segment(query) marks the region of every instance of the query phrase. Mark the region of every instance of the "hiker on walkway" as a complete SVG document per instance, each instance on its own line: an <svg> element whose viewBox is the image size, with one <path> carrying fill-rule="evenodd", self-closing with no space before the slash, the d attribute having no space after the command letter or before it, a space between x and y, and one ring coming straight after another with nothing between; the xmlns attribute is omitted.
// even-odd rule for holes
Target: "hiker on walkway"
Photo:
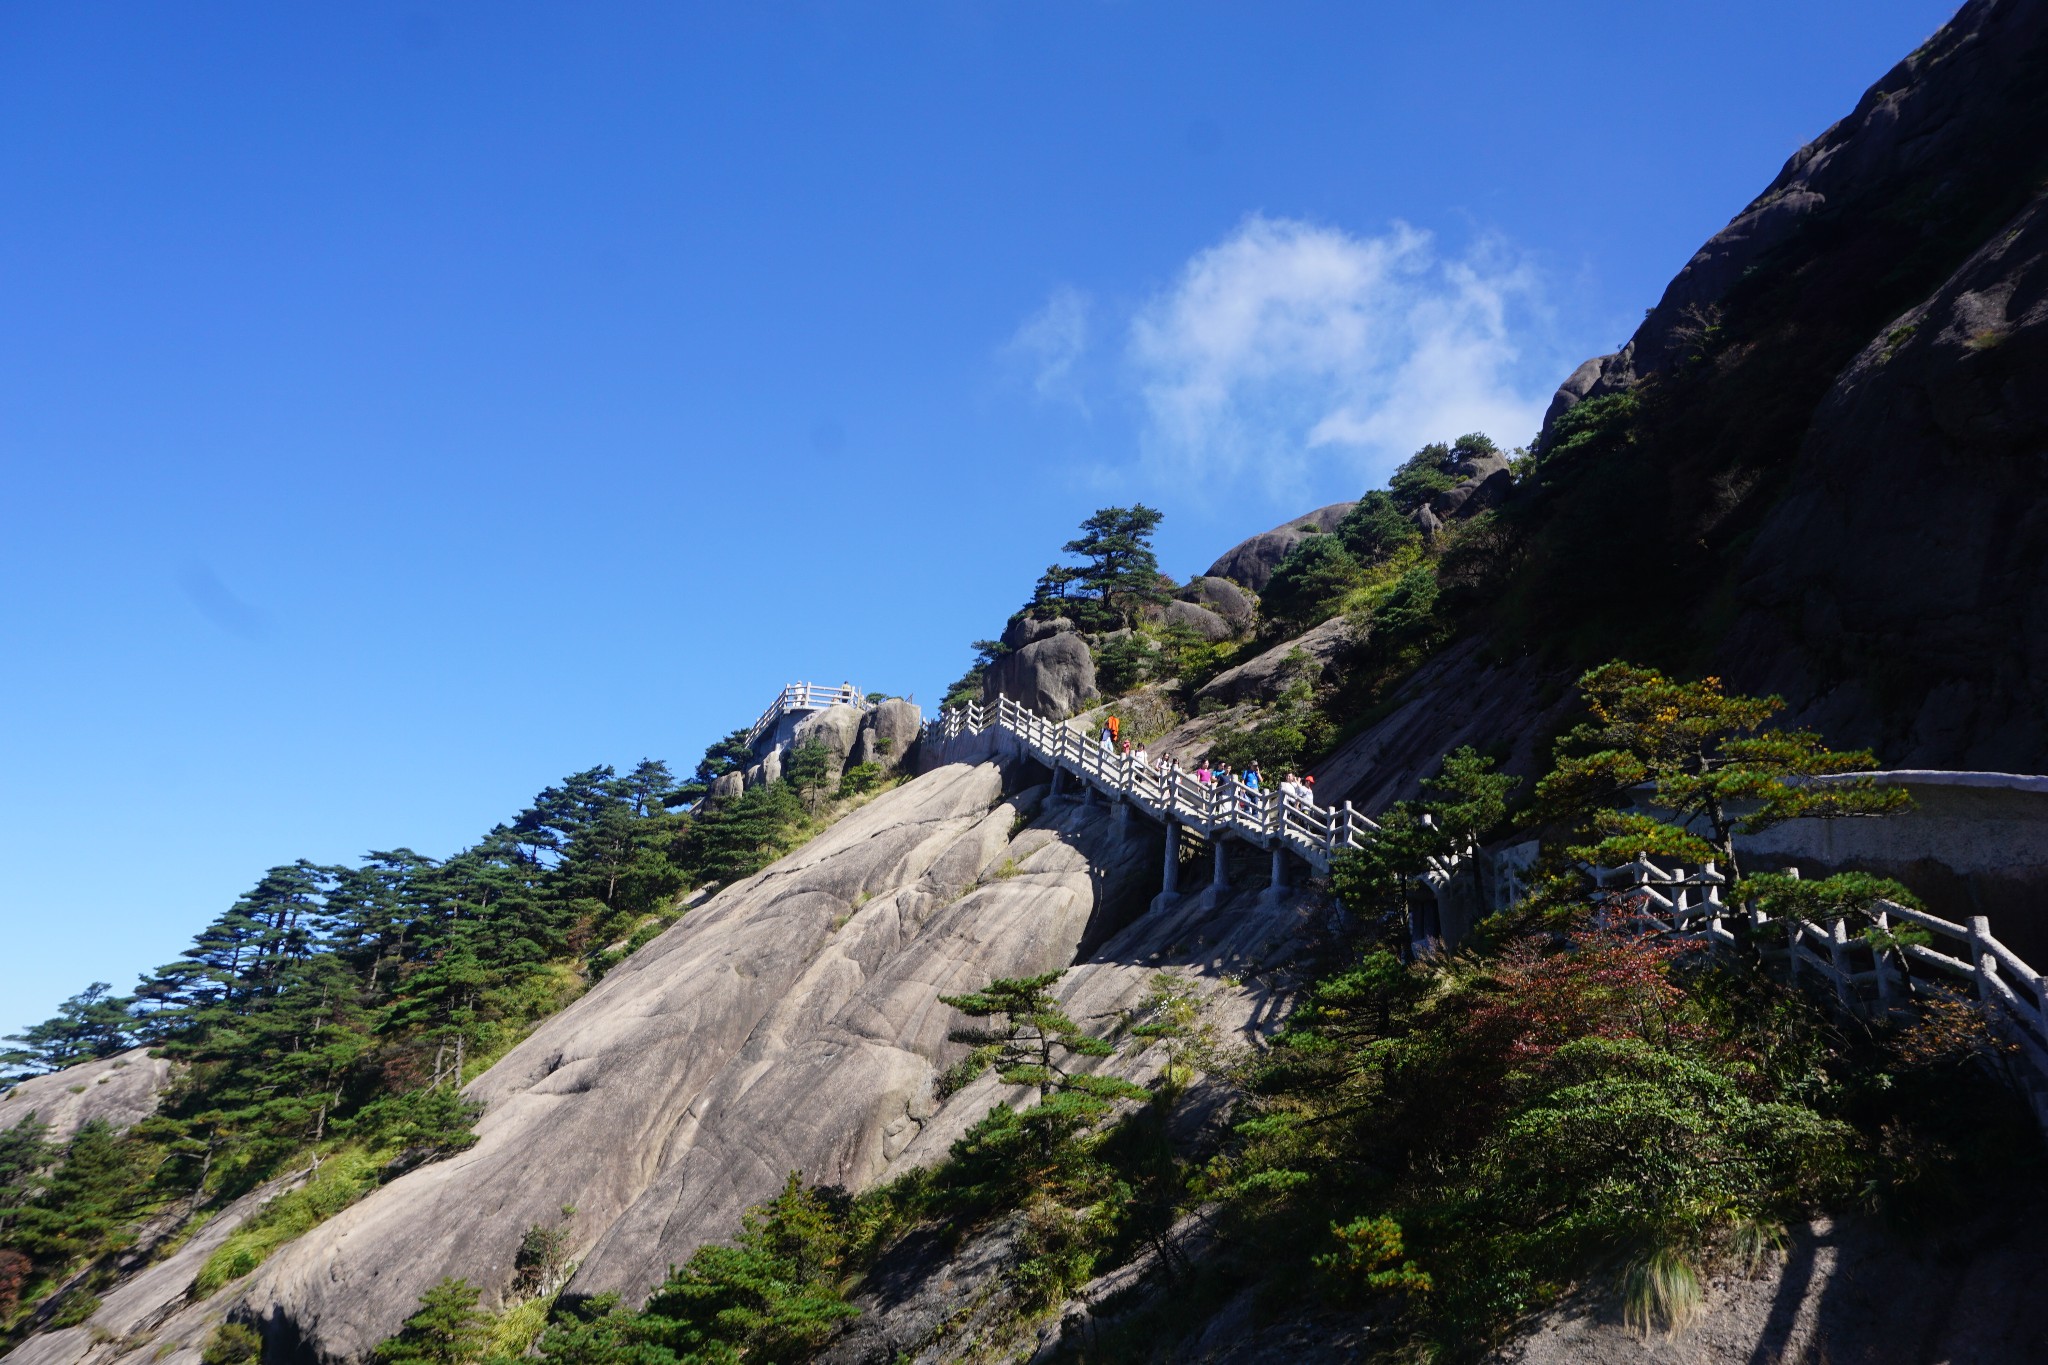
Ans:
<svg viewBox="0 0 2048 1365"><path fill-rule="evenodd" d="M1111 726L1105 724L1099 736L1099 742L1102 749L1106 752L1115 755L1115 732Z"/></svg>
<svg viewBox="0 0 2048 1365"><path fill-rule="evenodd" d="M1197 782L1205 786L1212 785L1215 779L1214 772L1206 756L1200 762L1195 771L1195 777Z"/></svg>
<svg viewBox="0 0 2048 1365"><path fill-rule="evenodd" d="M1113 743L1119 739L1120 733L1120 718L1112 713L1106 720L1105 727Z"/></svg>

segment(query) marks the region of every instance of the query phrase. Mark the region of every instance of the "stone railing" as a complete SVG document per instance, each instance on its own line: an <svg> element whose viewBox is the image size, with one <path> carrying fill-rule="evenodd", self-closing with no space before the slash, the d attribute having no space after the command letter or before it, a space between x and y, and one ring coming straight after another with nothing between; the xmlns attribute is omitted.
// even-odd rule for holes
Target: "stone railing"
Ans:
<svg viewBox="0 0 2048 1365"><path fill-rule="evenodd" d="M811 683L790 683L747 732L746 741L750 747L786 715L822 710L835 705L849 705L863 710L868 709L864 694L850 682L834 687L824 687Z"/></svg>
<svg viewBox="0 0 2048 1365"><path fill-rule="evenodd" d="M1362 846L1379 827L1349 804L1330 808L1280 791L1248 788L1236 781L1203 783L1171 762L1160 768L1136 762L1130 755L1116 753L1068 726L1045 720L1005 696L992 709L973 704L945 711L925 726L926 739L937 744L994 728L1014 738L1028 754L1058 773L1073 773L1090 786L1170 824L1192 828L1208 837L1224 832L1259 847L1294 852L1319 872L1327 873L1332 852Z"/></svg>
<svg viewBox="0 0 2048 1365"><path fill-rule="evenodd" d="M1975 915L1962 924L1880 898L1870 907L1871 933L1853 936L1843 920L1824 925L1796 916L1771 917L1753 904L1732 908L1721 899L1726 880L1711 861L1700 869L1663 868L1643 857L1617 868L1588 868L1610 913L1619 912L1651 932L1734 948L1739 927L1766 958L1782 962L1789 977L1809 975L1826 984L1845 1010L1862 1018L1884 1019L1929 989L1958 988L1977 999L2024 1057L2033 1080L2035 1108L2048 1123L2048 980L1993 936L1987 918ZM1897 930L1922 929L1941 946L1902 941Z"/></svg>

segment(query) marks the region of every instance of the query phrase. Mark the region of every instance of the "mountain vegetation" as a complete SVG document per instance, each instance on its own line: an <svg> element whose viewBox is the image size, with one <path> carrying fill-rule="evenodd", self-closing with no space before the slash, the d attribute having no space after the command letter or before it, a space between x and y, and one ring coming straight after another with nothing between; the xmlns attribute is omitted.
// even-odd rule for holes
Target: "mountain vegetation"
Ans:
<svg viewBox="0 0 2048 1365"><path fill-rule="evenodd" d="M59 1150L33 1120L0 1132L0 1320L12 1331L53 1291L82 1306L151 1218L209 1211L284 1175L311 1169L312 1177L237 1230L209 1260L196 1285L203 1296L254 1270L274 1248L406 1170L469 1146L477 1111L460 1090L528 1031L680 917L685 889L718 886L756 871L829 820L834 802L874 790L878 773L849 771L828 791L823 753L794 752L784 781L755 785L733 801L707 806L701 795L747 753L741 733L713 744L690 782L678 784L663 763L645 760L623 775L606 766L572 774L469 848L440 861L405 848L371 853L357 866L279 865L196 936L194 946L120 996L98 982L64 1003L57 1016L12 1036L0 1060L12 1080L144 1046L180 1063L177 1082L156 1113L123 1135L90 1123Z"/></svg>

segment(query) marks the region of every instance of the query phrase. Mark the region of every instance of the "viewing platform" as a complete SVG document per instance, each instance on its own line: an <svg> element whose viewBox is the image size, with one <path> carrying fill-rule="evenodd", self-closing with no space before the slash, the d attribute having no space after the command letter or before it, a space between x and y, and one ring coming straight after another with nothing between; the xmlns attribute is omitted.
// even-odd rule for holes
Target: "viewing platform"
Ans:
<svg viewBox="0 0 2048 1365"><path fill-rule="evenodd" d="M746 742L757 754L765 747L771 747L791 741L796 722L804 716L837 705L846 705L862 711L870 709L864 693L852 683L846 682L832 688L806 682L788 684L747 732Z"/></svg>

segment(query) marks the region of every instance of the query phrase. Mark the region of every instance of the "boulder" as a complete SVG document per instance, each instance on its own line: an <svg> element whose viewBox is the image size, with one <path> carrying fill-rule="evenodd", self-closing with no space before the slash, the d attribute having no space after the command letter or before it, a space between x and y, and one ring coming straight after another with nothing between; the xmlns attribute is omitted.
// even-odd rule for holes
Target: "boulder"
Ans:
<svg viewBox="0 0 2048 1365"><path fill-rule="evenodd" d="M1013 651L1042 639L1074 630L1074 622L1065 616L1042 620L1020 614L1010 620L1001 638L1003 643Z"/></svg>
<svg viewBox="0 0 2048 1365"><path fill-rule="evenodd" d="M1237 632L1230 622L1213 610L1195 603L1181 600L1174 600L1165 604L1161 614L1162 623L1168 627L1181 626L1195 631L1211 643L1230 639Z"/></svg>
<svg viewBox="0 0 2048 1365"><path fill-rule="evenodd" d="M1217 560L1207 571L1207 576L1230 579L1255 591L1263 590L1287 552L1301 540L1312 534L1332 532L1356 503L1343 502L1326 506L1292 519L1273 529L1239 543Z"/></svg>
<svg viewBox="0 0 2048 1365"><path fill-rule="evenodd" d="M747 781L741 772L732 771L715 778L710 784L707 799L713 801L720 801L734 799L743 793Z"/></svg>
<svg viewBox="0 0 2048 1365"><path fill-rule="evenodd" d="M763 756L758 766L758 774L749 780L761 784L766 784L781 780L785 747L779 745L769 749Z"/></svg>
<svg viewBox="0 0 2048 1365"><path fill-rule="evenodd" d="M1240 632L1250 629L1255 620L1256 602L1249 592L1228 578L1208 576L1202 576L1194 579L1176 595L1177 599L1202 606L1222 617Z"/></svg>
<svg viewBox="0 0 2048 1365"><path fill-rule="evenodd" d="M1303 669L1313 677L1318 675L1353 642L1353 630L1345 617L1333 617L1298 638L1281 643L1245 663L1223 672L1196 693L1199 700L1227 705L1243 702L1259 702L1275 700Z"/></svg>
<svg viewBox="0 0 2048 1365"><path fill-rule="evenodd" d="M169 1084L172 1068L169 1060L151 1056L146 1048L137 1048L112 1056L83 1062L52 1073L30 1078L0 1097L0 1130L13 1128L32 1113L49 1128L48 1139L66 1143L79 1129L92 1120L104 1120L118 1133L155 1113L162 1092Z"/></svg>
<svg viewBox="0 0 2048 1365"><path fill-rule="evenodd" d="M899 698L890 698L879 703L862 718L853 762L872 762L890 770L902 767L922 734L922 715L918 706Z"/></svg>
<svg viewBox="0 0 2048 1365"><path fill-rule="evenodd" d="M841 704L808 714L799 719L793 730L792 747L814 742L823 744L830 756L830 771L834 777L843 769L854 748L865 714L857 707Z"/></svg>
<svg viewBox="0 0 2048 1365"><path fill-rule="evenodd" d="M1464 457L1454 457L1446 467L1446 471L1466 480L1482 481L1496 473L1508 471L1509 462L1506 456L1495 451Z"/></svg>
<svg viewBox="0 0 2048 1365"><path fill-rule="evenodd" d="M1433 538L1442 530L1443 522L1427 504L1416 509L1413 519L1425 538Z"/></svg>
<svg viewBox="0 0 2048 1365"><path fill-rule="evenodd" d="M1047 719L1065 719L1097 694L1095 667L1087 642L1075 633L1062 633L1037 641L999 659L989 666L983 681L983 705L993 705L1000 696L1007 696Z"/></svg>

